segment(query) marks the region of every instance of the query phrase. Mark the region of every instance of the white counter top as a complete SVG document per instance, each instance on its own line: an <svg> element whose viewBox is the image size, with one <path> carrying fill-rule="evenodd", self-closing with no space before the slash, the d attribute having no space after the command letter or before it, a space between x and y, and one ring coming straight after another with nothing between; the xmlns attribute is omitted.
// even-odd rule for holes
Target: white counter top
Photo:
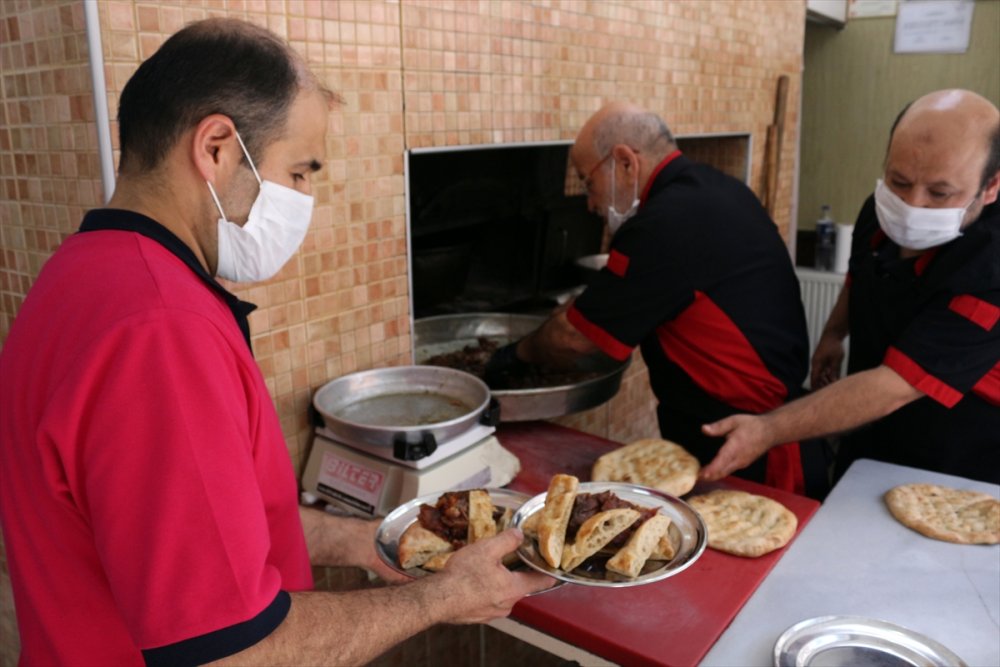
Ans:
<svg viewBox="0 0 1000 667"><path fill-rule="evenodd" d="M893 486L922 482L985 492L1000 498L1000 486L869 460L861 460L853 464L806 527L702 661L702 667L772 666L774 642L788 627L802 620L825 615L850 615L882 620L913 630L945 645L971 666L1000 666L1000 545L958 545L927 538L895 521L881 497Z"/></svg>

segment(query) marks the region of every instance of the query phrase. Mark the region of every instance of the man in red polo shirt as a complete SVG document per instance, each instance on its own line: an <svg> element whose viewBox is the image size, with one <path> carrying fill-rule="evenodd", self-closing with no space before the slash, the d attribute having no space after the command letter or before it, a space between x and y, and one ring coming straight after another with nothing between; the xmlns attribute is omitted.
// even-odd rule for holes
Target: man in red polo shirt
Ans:
<svg viewBox="0 0 1000 667"><path fill-rule="evenodd" d="M766 412L799 395L807 370L807 333L797 280L786 248L774 224L746 184L682 155L664 121L656 115L628 104L606 105L585 123L569 155L587 190L589 208L606 219L612 234L608 264L570 307L555 314L542 327L513 346L499 350L489 367L494 380L522 362L570 367L581 357L598 352L623 361L639 346L658 402L657 415L662 436L687 448L705 465L716 453L723 440L702 434L700 425L741 411ZM797 442L776 449L743 475L799 494L806 490Z"/></svg>
<svg viewBox="0 0 1000 667"><path fill-rule="evenodd" d="M1000 484L1000 204L1000 111L990 101L968 90L942 90L925 95L903 110L891 131L883 178L862 208L855 228L848 280L830 317L814 357L814 385L824 389L763 416L738 415L707 426L707 432L728 438L717 459L702 471L705 479L717 479L757 458L776 442L850 430L837 453L836 473L841 474L854 459L866 457ZM834 382L843 354L842 340L850 334L849 376Z"/></svg>
<svg viewBox="0 0 1000 667"><path fill-rule="evenodd" d="M78 233L67 238L46 264L18 314L0 356L0 510L24 664L97 665L159 664L185 665L232 659L242 664L361 664L431 624L476 622L506 615L519 597L550 585L547 576L509 573L499 560L521 543L519 531L509 531L456 553L443 572L405 585L339 594L312 592L311 565L359 565L399 580L374 554L374 522L339 518L297 506L297 484L275 409L251 352L247 315L254 307L239 300L214 279L250 281L270 279L295 252L307 231L312 211L310 176L324 161L328 112L336 97L322 87L297 55L271 32L242 21L213 19L186 26L139 67L122 92L119 111L121 160L117 187L108 208L88 212Z"/></svg>

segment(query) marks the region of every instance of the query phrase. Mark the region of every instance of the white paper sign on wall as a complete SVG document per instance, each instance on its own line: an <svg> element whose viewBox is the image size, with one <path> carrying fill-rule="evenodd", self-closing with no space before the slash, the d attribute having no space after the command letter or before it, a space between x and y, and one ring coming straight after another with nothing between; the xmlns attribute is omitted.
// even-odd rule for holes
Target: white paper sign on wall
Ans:
<svg viewBox="0 0 1000 667"><path fill-rule="evenodd" d="M899 3L895 29L894 53L965 53L968 48L974 5L974 0L904 0Z"/></svg>

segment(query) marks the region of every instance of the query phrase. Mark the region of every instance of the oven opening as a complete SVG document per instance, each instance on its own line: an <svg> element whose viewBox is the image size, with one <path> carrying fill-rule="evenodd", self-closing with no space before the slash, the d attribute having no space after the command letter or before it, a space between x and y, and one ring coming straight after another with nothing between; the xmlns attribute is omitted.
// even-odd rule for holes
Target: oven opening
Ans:
<svg viewBox="0 0 1000 667"><path fill-rule="evenodd" d="M585 194L568 158L571 142L559 143L469 147L453 150L412 151L407 155L408 233L414 319L437 315L476 312L546 313L581 285L580 271L573 262L579 257L600 252L604 225L601 219L587 211Z"/></svg>
<svg viewBox="0 0 1000 667"><path fill-rule="evenodd" d="M572 141L549 142L415 149L406 152L407 215L411 310L414 319L450 314L491 313L548 314L552 309L582 291L589 271L576 263L578 259L607 251L604 220L587 210L584 189L568 158ZM678 147L691 159L706 163L749 184L752 150L750 133L677 136Z"/></svg>

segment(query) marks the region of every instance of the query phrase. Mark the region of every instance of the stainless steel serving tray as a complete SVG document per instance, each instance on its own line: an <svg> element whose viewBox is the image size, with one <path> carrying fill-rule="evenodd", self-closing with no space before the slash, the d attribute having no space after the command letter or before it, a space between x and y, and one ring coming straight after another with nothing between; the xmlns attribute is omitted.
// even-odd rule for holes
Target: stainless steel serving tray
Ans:
<svg viewBox="0 0 1000 667"><path fill-rule="evenodd" d="M622 377L631 360L620 363L600 355L587 359L581 370L600 371L599 376L573 384L527 389L495 390L491 393L500 405L500 422L512 422L553 418L578 412L598 406L611 399L619 390ZM517 340L538 328L546 320L545 316L496 313L468 313L421 318L414 322L414 351L415 363L422 364L432 356L458 351L468 345L476 345L480 337L496 340L501 346Z"/></svg>
<svg viewBox="0 0 1000 667"><path fill-rule="evenodd" d="M585 482L579 484L578 493L598 494L609 490L619 498L641 507L655 508L662 514L671 519L670 535L676 551L671 561L648 561L637 578L629 578L604 570L603 563L591 570L582 567L570 572L553 568L545 561L533 539L527 537L517 552L524 562L532 568L562 581L589 586L614 588L638 586L653 583L678 574L692 565L702 556L707 544L707 529L700 515L685 502L677 497L646 487L617 482ZM512 525L519 528L534 514L543 510L547 494L541 493L524 502L516 512L512 520Z"/></svg>
<svg viewBox="0 0 1000 667"><path fill-rule="evenodd" d="M856 667L965 667L966 663L951 651L936 641L903 627L879 620L853 616L825 616L804 620L790 627L776 641L774 649L774 666L779 667L820 667L830 665L849 665Z"/></svg>

